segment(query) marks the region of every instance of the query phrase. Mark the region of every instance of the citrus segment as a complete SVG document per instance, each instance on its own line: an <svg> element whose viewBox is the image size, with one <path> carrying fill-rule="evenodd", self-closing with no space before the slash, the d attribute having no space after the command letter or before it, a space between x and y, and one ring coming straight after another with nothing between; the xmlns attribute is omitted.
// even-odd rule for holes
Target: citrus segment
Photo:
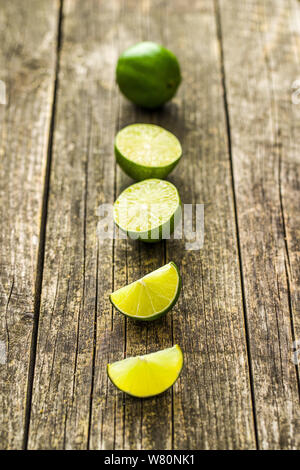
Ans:
<svg viewBox="0 0 300 470"><path fill-rule="evenodd" d="M108 375L113 384L119 389L124 392L135 397L145 398L157 395L165 391L173 385L179 376L183 365L183 355L180 346L176 345L171 348L141 356L131 357L108 365L107 368Z"/></svg>
<svg viewBox="0 0 300 470"><path fill-rule="evenodd" d="M173 307L177 300L181 289L181 281L179 272L175 263L171 262L148 274L142 278L126 286L119 289L110 295L110 299L115 308L120 312L127 316L137 320L145 320L147 321L156 319L168 312Z"/></svg>

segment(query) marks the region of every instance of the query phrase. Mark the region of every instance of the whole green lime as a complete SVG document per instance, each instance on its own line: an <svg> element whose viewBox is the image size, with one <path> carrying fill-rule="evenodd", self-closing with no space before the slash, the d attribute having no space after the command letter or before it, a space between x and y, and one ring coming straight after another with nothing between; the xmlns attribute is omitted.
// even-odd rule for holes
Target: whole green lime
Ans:
<svg viewBox="0 0 300 470"><path fill-rule="evenodd" d="M129 48L120 56L117 64L116 75L117 82L122 93L130 100L136 104L146 108L156 108L168 101L174 96L181 81L180 67L177 59L175 55L164 47L152 42L141 42Z"/></svg>

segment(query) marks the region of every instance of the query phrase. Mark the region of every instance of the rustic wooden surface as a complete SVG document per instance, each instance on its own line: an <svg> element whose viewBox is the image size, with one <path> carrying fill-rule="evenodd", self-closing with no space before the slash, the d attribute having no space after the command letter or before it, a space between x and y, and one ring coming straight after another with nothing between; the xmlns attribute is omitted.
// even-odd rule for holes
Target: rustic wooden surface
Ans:
<svg viewBox="0 0 300 470"><path fill-rule="evenodd" d="M33 355L31 351L32 335L34 328L34 314L38 300L41 266L38 260L39 239L43 198L54 91L56 46L55 39L57 28L58 11L55 3L35 0L31 2L31 8L20 2L1 2L0 13L1 18L0 37L1 46L0 57L1 80L6 84L6 105L0 105L0 157L1 161L0 214L1 221L0 244L1 280L0 307L0 346L1 350L0 367L0 448L22 448L26 421L26 403L28 379L32 372Z"/></svg>
<svg viewBox="0 0 300 470"><path fill-rule="evenodd" d="M193 2L156 0L65 1L29 0L25 3L0 0L1 29L0 77L7 85L7 105L0 105L1 136L0 147L1 272L0 329L0 449L300 449L299 370L293 359L293 343L299 339L300 221L299 210L300 160L299 156L300 106L292 102L292 84L299 78L300 46L300 3L295 0L198 0ZM205 238L202 250L186 250L184 240L167 241L151 246L124 240L101 240L97 237L98 205L112 202L130 181L115 164L112 141L118 129L132 122L154 122L174 132L182 142L184 158L169 179L178 187L183 202L205 204ZM114 81L115 65L120 51L140 40L155 40L176 52L182 66L183 82L174 100L159 111L146 112L128 103L120 94ZM170 260L177 262L183 277L183 291L175 308L164 319L145 325L135 324L112 310L107 294ZM106 376L107 362L177 344L182 346L186 365L173 389L158 397L143 401L126 396L114 388Z"/></svg>

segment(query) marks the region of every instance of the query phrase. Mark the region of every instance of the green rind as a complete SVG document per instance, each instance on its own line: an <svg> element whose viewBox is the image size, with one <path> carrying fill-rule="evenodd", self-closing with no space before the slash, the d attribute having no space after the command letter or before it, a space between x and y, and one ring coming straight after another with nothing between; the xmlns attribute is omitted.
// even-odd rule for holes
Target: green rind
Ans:
<svg viewBox="0 0 300 470"><path fill-rule="evenodd" d="M117 223L114 218L114 222L120 230L121 230L130 238L134 240L138 240L142 241L146 243L156 243L162 240L163 234L165 231L165 229L168 225L169 221L166 222L160 226L152 228L152 229L144 232L140 232L130 231L123 228ZM178 206L176 210L170 219L170 236L174 231L175 227L176 227L180 220L179 216L181 213L181 207L182 205L179 193L176 187L173 185L176 190L178 198ZM154 230L158 230L158 238L151 238L151 234ZM178 219L175 224L175 219L178 217Z"/></svg>
<svg viewBox="0 0 300 470"><path fill-rule="evenodd" d="M184 363L184 356L182 351L179 345L177 344L173 346L175 346L177 345L180 351L182 360L182 364L178 374L173 383L168 387L159 393L158 394L150 395L143 396L143 397L131 394L119 388L112 379L109 374L108 368L109 364L107 364L107 374L110 380L115 387L120 391L127 394L127 395L132 396L132 397L142 399L140 398L145 398L145 399L160 395L168 390L173 387L174 383L175 384L179 377L181 373Z"/></svg>
<svg viewBox="0 0 300 470"><path fill-rule="evenodd" d="M153 42L141 42L127 49L119 58L116 70L116 80L122 93L131 101L140 106L151 109L161 106L168 101L174 96L181 81L181 75L179 63L175 55L167 49Z"/></svg>
<svg viewBox="0 0 300 470"><path fill-rule="evenodd" d="M171 262L167 264L172 264L175 268L177 272L179 280L176 294L173 300L169 306L165 309L160 312L159 312L147 317L140 317L131 315L125 312L118 308L112 300L111 295L113 294L109 294L109 299L114 308L120 313L127 317L137 321L139 322L142 321L153 321L158 319L163 316L171 310L176 303L179 297L181 291L182 285L182 279L178 268L176 264L172 261Z"/></svg>
<svg viewBox="0 0 300 470"><path fill-rule="evenodd" d="M175 168L182 156L182 152L176 160L168 165L159 167L141 165L134 162L128 159L119 151L115 141L114 147L116 160L119 165L126 174L133 179L137 181L141 181L147 179L155 178L162 179L166 178L171 171Z"/></svg>

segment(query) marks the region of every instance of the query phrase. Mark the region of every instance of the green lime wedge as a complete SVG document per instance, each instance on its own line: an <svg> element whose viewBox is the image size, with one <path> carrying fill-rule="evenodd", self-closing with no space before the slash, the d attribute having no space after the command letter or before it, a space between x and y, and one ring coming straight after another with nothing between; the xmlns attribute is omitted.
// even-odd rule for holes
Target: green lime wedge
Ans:
<svg viewBox="0 0 300 470"><path fill-rule="evenodd" d="M177 267L174 262L170 262L140 279L128 285L117 290L110 295L110 300L113 305L118 311L126 316L136 320L148 321L157 319L168 312L176 304L181 288L181 278Z"/></svg>
<svg viewBox="0 0 300 470"><path fill-rule="evenodd" d="M181 204L179 194L175 186L167 181L156 179L147 179L132 185L125 189L117 199L114 204L113 215L116 225L132 239L138 239L147 242L156 242L160 240L169 238L180 218L181 210Z"/></svg>
<svg viewBox="0 0 300 470"><path fill-rule="evenodd" d="M115 386L120 390L132 396L140 398L145 398L157 395L162 393L168 389L175 383L179 376L183 365L183 354L181 348L177 345L154 353L129 358L107 365L107 372L110 379Z"/></svg>
<svg viewBox="0 0 300 470"><path fill-rule="evenodd" d="M173 134L159 126L150 124L132 124L119 131L115 140L115 153L117 162L126 174L137 181L150 178L165 178L174 168L180 160L182 153L180 142Z"/></svg>
<svg viewBox="0 0 300 470"><path fill-rule="evenodd" d="M174 96L181 81L180 67L177 58L172 52L158 44L147 41L134 45L123 52L118 61L116 71L116 79L122 93L130 100L136 104L146 108L156 108L168 101Z"/></svg>

